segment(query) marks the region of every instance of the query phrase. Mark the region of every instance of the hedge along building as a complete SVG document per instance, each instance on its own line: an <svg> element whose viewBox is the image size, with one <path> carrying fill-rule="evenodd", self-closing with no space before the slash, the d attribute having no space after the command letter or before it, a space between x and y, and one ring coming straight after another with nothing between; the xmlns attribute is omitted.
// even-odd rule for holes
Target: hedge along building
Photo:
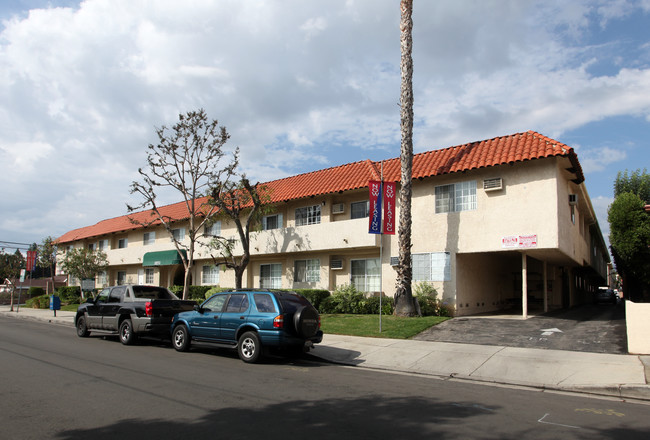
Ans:
<svg viewBox="0 0 650 440"><path fill-rule="evenodd" d="M584 177L574 149L532 131L416 154L413 161L412 238L413 281L431 283L457 316L494 311L515 306L525 315L529 307L541 309L566 307L588 301L598 286L606 283L608 253L584 184ZM268 182L273 212L262 219L259 231L251 235L251 261L243 278L244 287L335 289L339 285L352 284L362 291L376 294L380 289L380 274L384 293L392 297L396 278L397 236L368 234L368 181L380 179L380 163L366 160ZM96 281L98 286L126 283L145 283L169 286L182 280L183 268L173 244L162 226L143 227L134 225L126 215L65 233L58 241L62 249L85 246L105 250L111 266ZM193 285L234 286L234 272L216 268L206 246L196 246L196 264L192 275ZM234 223L223 219L204 232L206 236L218 235L235 240L234 255L242 253ZM187 212L183 203L165 206L165 214L176 219L175 234L184 237ZM399 182L400 159L383 161L383 180ZM148 211L129 215L148 216ZM380 239L383 249L380 261Z"/></svg>

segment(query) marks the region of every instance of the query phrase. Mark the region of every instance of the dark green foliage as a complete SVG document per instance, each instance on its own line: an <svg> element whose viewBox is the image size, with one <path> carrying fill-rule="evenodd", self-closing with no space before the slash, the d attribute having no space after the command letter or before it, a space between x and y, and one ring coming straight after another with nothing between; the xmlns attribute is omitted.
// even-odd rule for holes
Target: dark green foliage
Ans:
<svg viewBox="0 0 650 440"><path fill-rule="evenodd" d="M50 295L44 295L40 296L34 297L26 301L26 307L33 308L48 309L50 306Z"/></svg>
<svg viewBox="0 0 650 440"><path fill-rule="evenodd" d="M213 286L195 286L193 285L188 287L188 299L193 300L200 303L206 299L206 293L212 289L213 289ZM173 293L179 297L183 297L183 286L176 285L169 288Z"/></svg>
<svg viewBox="0 0 650 440"><path fill-rule="evenodd" d="M28 293L30 297L34 297L44 295L46 293L44 289L40 287L30 287L28 291Z"/></svg>
<svg viewBox="0 0 650 440"><path fill-rule="evenodd" d="M328 290L316 289L294 289L295 292L303 296L308 299L313 306L317 309L319 309L320 305L324 299L332 296Z"/></svg>
<svg viewBox="0 0 650 440"><path fill-rule="evenodd" d="M617 178L614 184L614 194L615 198L624 193L631 193L635 194L646 204L650 203L650 174L647 173L647 169L642 170L638 169L630 174L626 171L617 173Z"/></svg>
<svg viewBox="0 0 650 440"><path fill-rule="evenodd" d="M71 304L80 303L81 293L80 286L63 286L58 288L57 289L56 294L60 297L63 304Z"/></svg>

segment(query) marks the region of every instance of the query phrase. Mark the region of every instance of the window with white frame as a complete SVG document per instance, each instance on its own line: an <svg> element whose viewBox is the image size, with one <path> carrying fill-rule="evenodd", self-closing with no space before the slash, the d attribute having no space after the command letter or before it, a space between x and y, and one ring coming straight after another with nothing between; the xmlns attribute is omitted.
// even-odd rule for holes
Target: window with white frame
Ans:
<svg viewBox="0 0 650 440"><path fill-rule="evenodd" d="M123 238L118 240L118 249L128 248L128 238Z"/></svg>
<svg viewBox="0 0 650 440"><path fill-rule="evenodd" d="M435 187L435 213L441 213L456 212L476 209L477 205L476 190L476 181L470 181L453 184L438 186Z"/></svg>
<svg viewBox="0 0 650 440"><path fill-rule="evenodd" d="M269 230L281 228L283 227L283 219L282 214L273 214L275 215L270 215L262 217L262 230Z"/></svg>
<svg viewBox="0 0 650 440"><path fill-rule="evenodd" d="M221 221L217 221L213 223L204 227L204 235L207 236L216 237L221 235Z"/></svg>
<svg viewBox="0 0 650 440"><path fill-rule="evenodd" d="M413 281L451 281L451 274L450 253L446 252L438 252L434 253L412 254L412 264L413 274L412 272Z"/></svg>
<svg viewBox="0 0 650 440"><path fill-rule="evenodd" d="M149 245L153 245L155 242L155 232L145 232L143 235L143 243L145 246Z"/></svg>
<svg viewBox="0 0 650 440"><path fill-rule="evenodd" d="M364 201L360 202L351 202L351 219L365 218L369 216L369 201Z"/></svg>
<svg viewBox="0 0 650 440"><path fill-rule="evenodd" d="M279 263L275 263L273 264L264 264L260 265L260 288L282 288L282 265Z"/></svg>
<svg viewBox="0 0 650 440"><path fill-rule="evenodd" d="M154 284L154 269L152 268L146 268L145 271L145 283L148 284Z"/></svg>
<svg viewBox="0 0 650 440"><path fill-rule="evenodd" d="M176 229L172 229L172 231L173 239L176 241L183 241L185 236L185 228L174 228Z"/></svg>
<svg viewBox="0 0 650 440"><path fill-rule="evenodd" d="M98 285L98 287L104 287L108 285L108 275L106 271L101 271L103 272L98 273L97 281Z"/></svg>
<svg viewBox="0 0 650 440"><path fill-rule="evenodd" d="M105 251L109 249L109 243L108 239L104 239L106 240L99 240L98 243L98 250L101 251Z"/></svg>
<svg viewBox="0 0 650 440"><path fill-rule="evenodd" d="M367 259L351 260L351 284L358 290L362 292L376 292L380 291L380 285L381 267L379 258L375 258L373 259Z"/></svg>
<svg viewBox="0 0 650 440"><path fill-rule="evenodd" d="M96 245L96 243L89 243L88 246L87 245L89 251L91 251L91 252L96 250L97 243Z"/></svg>
<svg viewBox="0 0 650 440"><path fill-rule="evenodd" d="M294 263L294 282L320 282L320 259L308 259L306 260L296 260Z"/></svg>
<svg viewBox="0 0 650 440"><path fill-rule="evenodd" d="M321 221L321 205L315 205L313 206L304 207L296 209L295 214L296 222L296 226L310 225L315 224L319 224Z"/></svg>
<svg viewBox="0 0 650 440"><path fill-rule="evenodd" d="M217 285L219 282L219 268L214 265L204 265L202 268L202 285Z"/></svg>

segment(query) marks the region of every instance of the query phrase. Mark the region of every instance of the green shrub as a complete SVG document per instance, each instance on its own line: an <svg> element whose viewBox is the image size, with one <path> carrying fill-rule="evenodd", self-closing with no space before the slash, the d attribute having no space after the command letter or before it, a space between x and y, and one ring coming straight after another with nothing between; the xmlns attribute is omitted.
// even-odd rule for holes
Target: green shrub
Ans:
<svg viewBox="0 0 650 440"><path fill-rule="evenodd" d="M226 291L231 290L230 288L223 288L219 286L214 286L212 287L211 287L205 292L203 300L208 299L208 298L216 293L218 293Z"/></svg>
<svg viewBox="0 0 650 440"><path fill-rule="evenodd" d="M62 286L56 289L56 294L60 297L62 304L74 304L80 302L81 295L80 286Z"/></svg>
<svg viewBox="0 0 650 440"><path fill-rule="evenodd" d="M43 295L35 297L34 297L26 301L26 307L41 309L48 309L50 305L50 295Z"/></svg>
<svg viewBox="0 0 650 440"><path fill-rule="evenodd" d="M28 294L31 298L40 296L45 295L46 292L45 291L42 287L38 287L32 286L34 287L30 287L28 291Z"/></svg>
<svg viewBox="0 0 650 440"><path fill-rule="evenodd" d="M413 293L417 300L420 307L421 312L423 316L442 316L444 317L453 316L449 307L437 298L438 294L437 290L430 284L425 282L417 282L412 287Z"/></svg>
<svg viewBox="0 0 650 440"><path fill-rule="evenodd" d="M330 297L331 293L327 290L317 289L294 289L295 292L303 296L308 299L313 306L317 309L319 309L321 302L326 298Z"/></svg>
<svg viewBox="0 0 650 440"><path fill-rule="evenodd" d="M366 314L379 314L379 307L380 299L377 295L372 297L368 297L364 299L361 313ZM384 296L381 301L382 315L392 315L394 310L393 304L393 300L389 298Z"/></svg>

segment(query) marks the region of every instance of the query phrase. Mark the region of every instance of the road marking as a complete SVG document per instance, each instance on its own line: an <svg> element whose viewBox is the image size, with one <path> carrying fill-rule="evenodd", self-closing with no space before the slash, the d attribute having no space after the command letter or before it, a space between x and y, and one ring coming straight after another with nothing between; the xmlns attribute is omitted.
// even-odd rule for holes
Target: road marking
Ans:
<svg viewBox="0 0 650 440"><path fill-rule="evenodd" d="M549 413L546 413L543 417L538 420L538 422L543 424L547 424L564 427L578 429L582 429L581 427L556 423L544 421L544 420L548 415L549 417Z"/></svg>
<svg viewBox="0 0 650 440"><path fill-rule="evenodd" d="M583 412L588 412L599 415L615 416L619 417L623 417L626 415L623 413L617 412L614 410L610 409L602 410L604 409L583 408L574 409L577 413L578 411Z"/></svg>
<svg viewBox="0 0 650 440"><path fill-rule="evenodd" d="M547 336L551 335L555 333L562 333L564 332L557 328L553 328L549 329L541 329L542 335L543 336Z"/></svg>
<svg viewBox="0 0 650 440"><path fill-rule="evenodd" d="M457 407L466 408L472 408L479 409L487 411L494 412L494 410L490 408L485 407L477 404L470 404L472 405L467 404L453 403L452 405Z"/></svg>

